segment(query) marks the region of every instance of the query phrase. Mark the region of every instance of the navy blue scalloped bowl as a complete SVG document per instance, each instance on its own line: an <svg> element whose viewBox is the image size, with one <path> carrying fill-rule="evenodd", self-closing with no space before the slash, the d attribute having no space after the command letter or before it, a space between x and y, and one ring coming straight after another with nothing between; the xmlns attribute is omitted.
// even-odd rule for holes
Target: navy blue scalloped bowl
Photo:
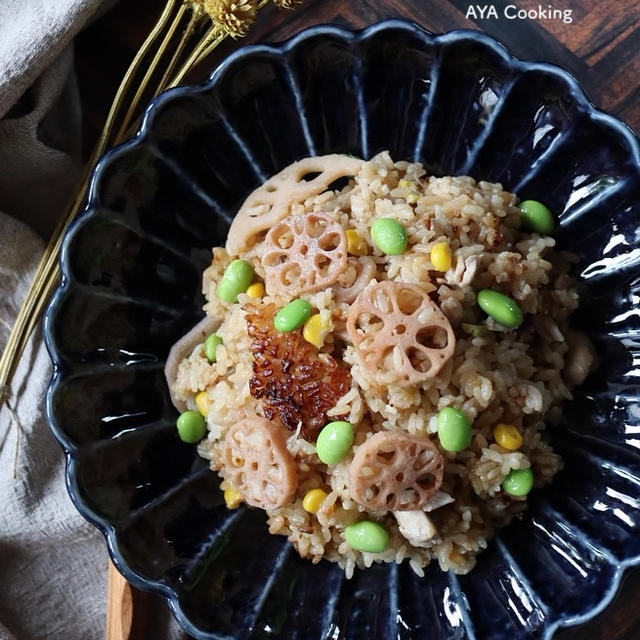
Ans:
<svg viewBox="0 0 640 640"><path fill-rule="evenodd" d="M638 140L621 122L594 109L572 76L554 66L516 61L498 42L480 33L461 31L435 36L408 22L388 21L356 33L327 25L313 28L278 46L248 46L229 57L204 86L177 88L158 97L148 109L136 138L106 154L93 172L88 207L67 233L62 252L63 281L46 315L45 333L56 371L47 396L47 413L54 433L66 452L68 489L79 511L104 533L115 564L134 585L164 595L181 625L196 638L328 638L549 639L557 628L581 622L602 609L615 594L624 568L640 562L640 309L640 158ZM501 532L468 576L459 577L431 568L422 580L406 566L377 566L346 580L335 564L302 562L282 537L268 536L262 514L254 510L227 511L208 465L175 435L173 410L163 377L163 365L171 344L201 317L200 279L212 246L223 244L230 220L246 195L266 178L301 156L346 151L365 157L387 148L395 159L421 160L435 175L467 174L503 184L523 197L544 199L559 215L558 243L580 256L576 268L586 291L576 321L595 341L603 362L566 407L567 425L551 436L566 465L551 487L533 493L527 515Z"/></svg>

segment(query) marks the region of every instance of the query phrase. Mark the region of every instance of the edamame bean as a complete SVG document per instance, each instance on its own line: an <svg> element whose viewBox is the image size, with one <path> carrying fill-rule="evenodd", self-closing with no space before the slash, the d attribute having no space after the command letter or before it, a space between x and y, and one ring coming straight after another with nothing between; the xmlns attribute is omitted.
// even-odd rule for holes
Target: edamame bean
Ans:
<svg viewBox="0 0 640 640"><path fill-rule="evenodd" d="M521 219L526 228L543 235L550 235L554 229L554 220L552 212L543 204L534 200L525 200L519 206L521 213Z"/></svg>
<svg viewBox="0 0 640 640"><path fill-rule="evenodd" d="M217 358L216 354L217 350L217 347L223 344L223 340L216 334L210 334L206 339L204 343L204 351L205 355L210 363L215 363Z"/></svg>
<svg viewBox="0 0 640 640"><path fill-rule="evenodd" d="M283 332L292 331L302 326L310 316L312 308L310 303L306 300L302 299L295 299L286 305L276 313L274 320L274 326L277 331Z"/></svg>
<svg viewBox="0 0 640 640"><path fill-rule="evenodd" d="M351 424L345 421L335 421L327 424L320 432L317 438L316 445L316 452L321 461L326 464L333 465L339 463L346 455L351 447L354 437L354 433Z"/></svg>
<svg viewBox="0 0 640 640"><path fill-rule="evenodd" d="M348 526L347 526L344 533L346 542L354 549L362 552L379 553L385 550L387 546L389 536L387 531L379 524L372 521L364 520Z"/></svg>
<svg viewBox="0 0 640 640"><path fill-rule="evenodd" d="M457 452L461 451L468 447L471 441L472 435L471 424L467 415L463 412L452 407L445 407L439 413L437 419L437 427L439 440L441 445L446 451Z"/></svg>
<svg viewBox="0 0 640 640"><path fill-rule="evenodd" d="M178 417L176 425L180 439L188 443L195 443L201 440L204 436L206 432L206 425L204 417L197 411L187 410Z"/></svg>
<svg viewBox="0 0 640 640"><path fill-rule="evenodd" d="M477 301L482 310L500 324L506 327L513 328L520 326L523 321L523 315L521 310L517 303L509 297L499 292L488 289L481 289L477 295Z"/></svg>
<svg viewBox="0 0 640 640"><path fill-rule="evenodd" d="M242 259L236 259L229 264L217 286L217 295L223 302L233 303L237 302L237 297L240 293L244 293L250 285L253 279L254 271L250 263Z"/></svg>
<svg viewBox="0 0 640 640"><path fill-rule="evenodd" d="M408 242L407 233L403 225L393 218L379 218L372 224L370 232L374 244L384 253L388 255L397 255L401 254L406 250Z"/></svg>
<svg viewBox="0 0 640 640"><path fill-rule="evenodd" d="M506 493L515 496L525 496L530 492L533 486L534 478L533 473L530 468L525 469L511 470L504 480L501 486Z"/></svg>

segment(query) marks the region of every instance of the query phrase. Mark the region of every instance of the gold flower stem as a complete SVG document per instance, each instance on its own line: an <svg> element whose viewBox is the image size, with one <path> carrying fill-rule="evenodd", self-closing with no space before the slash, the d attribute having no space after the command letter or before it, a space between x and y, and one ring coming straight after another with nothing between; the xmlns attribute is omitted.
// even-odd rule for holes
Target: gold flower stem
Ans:
<svg viewBox="0 0 640 640"><path fill-rule="evenodd" d="M15 321L7 343L0 359L0 408L9 394L8 385L29 338L39 321L40 316L59 277L58 258L64 232L83 204L90 170L104 151L125 93L131 84L135 72L167 22L177 1L167 0L165 7L156 24L134 58L118 89L99 139L87 164L83 178L68 214L60 219L46 247L24 301Z"/></svg>
<svg viewBox="0 0 640 640"><path fill-rule="evenodd" d="M140 48L126 72L117 91L99 139L87 164L89 170L93 167L106 148L117 114L121 108L125 92L129 89L134 79L134 75L141 63L148 53L151 46L164 28L169 19L177 0L167 0L165 7L156 24ZM87 183L86 179L78 195L78 199L83 202Z"/></svg>
<svg viewBox="0 0 640 640"><path fill-rule="evenodd" d="M161 58L165 53L167 48L188 8L187 4L182 4L179 9L149 65L145 74L136 91L122 120L120 127L115 135L114 140L117 143L124 139L128 127L139 104L141 98Z"/></svg>
<svg viewBox="0 0 640 640"><path fill-rule="evenodd" d="M222 37L219 37L210 42L207 47L203 49L201 53L194 63L194 66L198 65L206 59L220 43L225 37L223 33Z"/></svg>
<svg viewBox="0 0 640 640"><path fill-rule="evenodd" d="M210 10L198 0L166 0L164 8L155 25L133 59L118 88L104 125L87 164L74 199L70 203L66 214L61 217L46 247L24 301L16 319L5 348L0 359L0 408L9 396L9 383L30 336L39 322L42 313L58 283L60 273L58 260L64 234L69 225L84 205L91 170L109 145L122 141L135 127L133 123L140 103L160 65L163 56L168 55L171 44L188 10L192 12L187 24L156 89L154 95L165 89L179 84L190 70L205 59L230 33L227 14L212 14ZM200 17L211 19L214 15L222 24L212 23L174 76L174 71L194 34ZM256 15L253 11L242 29L232 32L234 36L245 33ZM149 57L154 46L158 47L140 81L142 65ZM137 81L138 87L126 110L124 100ZM259 10L271 1L261 0L257 2L245 0ZM236 5L231 3L227 8L231 13ZM289 5L274 0L280 7ZM114 131L120 118L119 125L114 137ZM160 45L158 40L164 32Z"/></svg>
<svg viewBox="0 0 640 640"><path fill-rule="evenodd" d="M171 88L177 86L191 69L202 53L210 45L216 46L226 37L226 33L217 26L214 26L203 36L196 46L193 52L182 66L174 78L168 83L167 88ZM214 41L217 44L213 45Z"/></svg>
<svg viewBox="0 0 640 640"><path fill-rule="evenodd" d="M59 278L59 271L56 265L56 267L43 284L42 294L38 299L31 318L26 328L26 334L27 338L31 335L40 321L40 317L49 301L58 284Z"/></svg>
<svg viewBox="0 0 640 640"><path fill-rule="evenodd" d="M200 5L192 5L192 12L188 23L169 63L155 91L155 96L161 92L166 88L169 78L173 72L178 61L183 52L189 38L192 34L196 23L202 16L200 9Z"/></svg>

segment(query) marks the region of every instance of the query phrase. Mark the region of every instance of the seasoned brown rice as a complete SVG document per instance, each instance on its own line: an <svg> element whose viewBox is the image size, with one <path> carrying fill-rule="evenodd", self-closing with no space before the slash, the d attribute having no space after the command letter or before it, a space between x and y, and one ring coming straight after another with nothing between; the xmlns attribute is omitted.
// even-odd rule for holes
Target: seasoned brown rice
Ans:
<svg viewBox="0 0 640 640"><path fill-rule="evenodd" d="M333 329L320 349L347 367L351 375L350 388L327 413L329 419L345 419L355 427L355 442L344 460L333 466L320 462L313 439L305 439L301 427L287 432L287 447L296 464L298 486L287 504L267 511L269 533L286 535L302 557L318 562L323 558L339 563L349 578L356 567L368 567L374 562L402 562L406 558L417 575L435 558L443 570L467 573L494 533L526 508L526 498L509 495L500 487L511 470L532 468L537 488L549 483L562 464L545 439L545 428L561 420L561 406L582 376L565 368L580 348L589 365L583 339L569 328L568 318L578 305L576 285L569 275L571 256L555 250L553 237L521 231L516 196L493 184L466 177L428 177L420 163L394 162L386 151L363 163L342 189L326 189L301 201L289 202L283 217L321 212L367 241L369 257L355 258L375 263L373 280L417 284L447 317L456 337L454 354L436 377L416 384L402 385L394 377L393 367L375 378L368 372L343 327L349 304L336 300L335 287L301 294ZM265 416L263 402L250 393L254 359L247 327L247 303L280 308L292 299L272 286L260 302L242 293L234 305L220 300L215 290L232 258L249 260L259 281L264 281L264 231L242 245L232 256L223 248L214 248L212 262L204 274L205 310L223 341L213 364L205 357L201 341L182 357L170 382L173 397L181 408L196 410L195 396L204 390L210 404L206 417L208 435L197 448L222 478L222 489L234 489L224 463L225 433L246 416ZM390 511L369 511L350 494L348 470L356 450L374 433L384 431L403 432L429 438L442 454L445 464L441 491L454 500L427 512L436 534L416 545L404 536ZM460 408L472 421L472 444L458 453L443 450L438 440L436 418L443 407ZM475 301L480 289L496 289L515 300L524 314L524 323L516 329L505 328L483 313ZM382 524L390 536L385 550L379 553L359 552L345 542L345 527L365 518ZM373 220L388 216L401 222L408 234L409 249L399 255L385 255L372 244L370 230ZM523 436L523 445L513 452L494 442L493 428L498 422L515 425ZM444 272L436 271L430 257L433 245L447 241L452 251L452 265ZM321 487L328 495L315 515L304 510L301 503L309 490ZM269 213L267 205L252 203L256 218ZM482 329L470 335L469 324ZM354 277L345 271L341 278Z"/></svg>

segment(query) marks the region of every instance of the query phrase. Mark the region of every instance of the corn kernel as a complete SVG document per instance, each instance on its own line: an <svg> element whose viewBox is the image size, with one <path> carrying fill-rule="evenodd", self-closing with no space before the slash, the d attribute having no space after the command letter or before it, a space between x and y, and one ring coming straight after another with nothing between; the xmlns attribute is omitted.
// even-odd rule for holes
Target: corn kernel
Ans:
<svg viewBox="0 0 640 640"><path fill-rule="evenodd" d="M318 348L318 349L322 347L325 339L331 328L330 324L323 319L320 313L317 313L308 318L304 325L303 334L304 339Z"/></svg>
<svg viewBox="0 0 640 640"><path fill-rule="evenodd" d="M347 242L347 250L349 254L360 257L368 254L368 247L366 241L362 238L358 232L352 229L350 229L345 231Z"/></svg>
<svg viewBox="0 0 640 640"><path fill-rule="evenodd" d="M315 514L320 508L327 496L327 493L321 489L317 488L311 490L307 492L303 499L303 509L308 512Z"/></svg>
<svg viewBox="0 0 640 640"><path fill-rule="evenodd" d="M451 267L452 261L452 254L450 246L447 242L441 242L434 244L431 250L430 259L435 269L442 272L446 271Z"/></svg>
<svg viewBox="0 0 640 640"><path fill-rule="evenodd" d="M246 291L246 295L251 298L255 299L264 297L266 292L265 291L265 285L261 282L255 282L248 287Z"/></svg>
<svg viewBox="0 0 640 640"><path fill-rule="evenodd" d="M206 418L212 403L212 401L209 397L206 391L201 391L196 395L195 400L196 406L199 412Z"/></svg>
<svg viewBox="0 0 640 640"><path fill-rule="evenodd" d="M414 182L406 179L400 179L398 183L398 187L403 188L411 188L415 186Z"/></svg>
<svg viewBox="0 0 640 640"><path fill-rule="evenodd" d="M521 433L514 425L499 423L494 426L493 433L495 442L505 449L512 451L519 449L522 446L523 440Z"/></svg>
<svg viewBox="0 0 640 640"><path fill-rule="evenodd" d="M414 204L418 201L419 197L418 193L413 192L411 193L410 193L405 197L406 201L410 204Z"/></svg>
<svg viewBox="0 0 640 640"><path fill-rule="evenodd" d="M224 491L224 498L226 505L228 509L235 509L239 506L242 501L242 496L238 489L234 486L228 486Z"/></svg>

